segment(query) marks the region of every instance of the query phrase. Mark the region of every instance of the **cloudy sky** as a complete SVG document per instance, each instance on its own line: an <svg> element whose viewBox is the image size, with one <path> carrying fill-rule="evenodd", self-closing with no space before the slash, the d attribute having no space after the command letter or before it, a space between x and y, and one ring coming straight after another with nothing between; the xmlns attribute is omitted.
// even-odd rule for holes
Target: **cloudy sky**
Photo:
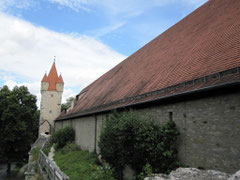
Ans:
<svg viewBox="0 0 240 180"><path fill-rule="evenodd" d="M55 55L57 69L59 74L61 73L65 82L65 88L63 96L63 103L67 97L74 96L78 93L86 86L113 67L147 43L207 1L208 0L0 0L0 87L7 85L11 88L17 85L24 85L28 87L31 93L37 95L39 106L40 92L40 82L45 72L49 72Z"/></svg>

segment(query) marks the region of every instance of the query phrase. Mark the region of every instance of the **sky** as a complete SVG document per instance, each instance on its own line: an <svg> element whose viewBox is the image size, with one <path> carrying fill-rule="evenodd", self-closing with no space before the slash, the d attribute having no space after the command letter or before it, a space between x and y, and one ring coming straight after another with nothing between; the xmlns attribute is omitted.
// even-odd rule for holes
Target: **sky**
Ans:
<svg viewBox="0 0 240 180"><path fill-rule="evenodd" d="M40 90L41 81L45 72L49 73L55 56L58 73L62 75L64 81L63 104L68 97L77 95L81 90L150 41L172 26L208 0L0 0L0 87L6 85L10 88L23 85L28 87L29 91L33 94L37 96L39 108L41 95Z"/></svg>

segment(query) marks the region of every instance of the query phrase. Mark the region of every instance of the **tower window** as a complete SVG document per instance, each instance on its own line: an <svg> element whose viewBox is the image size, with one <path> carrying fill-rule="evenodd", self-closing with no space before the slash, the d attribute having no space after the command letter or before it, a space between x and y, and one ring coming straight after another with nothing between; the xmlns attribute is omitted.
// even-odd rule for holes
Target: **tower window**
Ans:
<svg viewBox="0 0 240 180"><path fill-rule="evenodd" d="M51 94L51 98L52 97L55 95Z"/></svg>
<svg viewBox="0 0 240 180"><path fill-rule="evenodd" d="M172 121L173 119L173 112L169 112L169 120Z"/></svg>
<svg viewBox="0 0 240 180"><path fill-rule="evenodd" d="M50 110L49 112L51 115L52 111L52 110Z"/></svg>

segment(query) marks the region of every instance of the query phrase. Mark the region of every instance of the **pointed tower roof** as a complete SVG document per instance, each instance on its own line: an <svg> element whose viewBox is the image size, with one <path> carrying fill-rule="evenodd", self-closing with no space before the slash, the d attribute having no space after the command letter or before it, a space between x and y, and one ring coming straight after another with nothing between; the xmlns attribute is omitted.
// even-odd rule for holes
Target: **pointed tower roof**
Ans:
<svg viewBox="0 0 240 180"><path fill-rule="evenodd" d="M62 75L58 76L57 71L55 64L55 59L54 61L50 71L48 75L45 72L44 78L43 76L42 82L48 82L49 84L48 89L46 90L51 91L56 91L56 83L64 83L63 80L62 76L60 76Z"/></svg>
<svg viewBox="0 0 240 180"><path fill-rule="evenodd" d="M55 62L54 62L49 73L48 78L49 86L48 90L51 91L57 90L56 89L56 83L58 80L58 76L55 64Z"/></svg>
<svg viewBox="0 0 240 180"><path fill-rule="evenodd" d="M41 82L48 82L48 78L46 74L46 72Z"/></svg>
<svg viewBox="0 0 240 180"><path fill-rule="evenodd" d="M59 79L58 77L57 83L64 83L63 79L60 73Z"/></svg>

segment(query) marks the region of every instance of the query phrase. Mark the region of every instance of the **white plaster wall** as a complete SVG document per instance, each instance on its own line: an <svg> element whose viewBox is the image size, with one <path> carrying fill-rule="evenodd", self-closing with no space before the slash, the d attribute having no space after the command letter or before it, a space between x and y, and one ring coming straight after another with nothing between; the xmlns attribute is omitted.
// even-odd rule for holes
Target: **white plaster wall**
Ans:
<svg viewBox="0 0 240 180"><path fill-rule="evenodd" d="M82 149L87 150L91 152L95 151L95 147L98 154L100 151L98 144L100 138L100 134L103 126L104 124L104 120L106 119L106 115L104 113L103 115L91 116L83 117L69 120L65 121L59 121L55 122L55 131L56 131L67 126L68 126L72 127L75 131L75 143L81 147ZM95 135L96 133L96 137Z"/></svg>
<svg viewBox="0 0 240 180"><path fill-rule="evenodd" d="M84 117L77 119L72 120L72 126L75 131L75 143L81 147L82 149L87 150L91 152L95 151L94 150L95 130L95 118L92 116L87 116L89 117Z"/></svg>
<svg viewBox="0 0 240 180"><path fill-rule="evenodd" d="M52 127L53 129L54 124L54 120L60 115L61 111L61 106L62 92L52 91L43 91L40 93L42 93L40 109L40 125L44 120L48 120ZM49 127L47 122L44 123L44 124L40 126L39 131L41 133L49 132Z"/></svg>
<svg viewBox="0 0 240 180"><path fill-rule="evenodd" d="M106 115L100 115L96 116L97 118L97 131L96 135L97 133L96 140L96 152L99 153L100 153L100 147L99 149L98 145L100 138L101 131L104 125L104 122L106 118Z"/></svg>

